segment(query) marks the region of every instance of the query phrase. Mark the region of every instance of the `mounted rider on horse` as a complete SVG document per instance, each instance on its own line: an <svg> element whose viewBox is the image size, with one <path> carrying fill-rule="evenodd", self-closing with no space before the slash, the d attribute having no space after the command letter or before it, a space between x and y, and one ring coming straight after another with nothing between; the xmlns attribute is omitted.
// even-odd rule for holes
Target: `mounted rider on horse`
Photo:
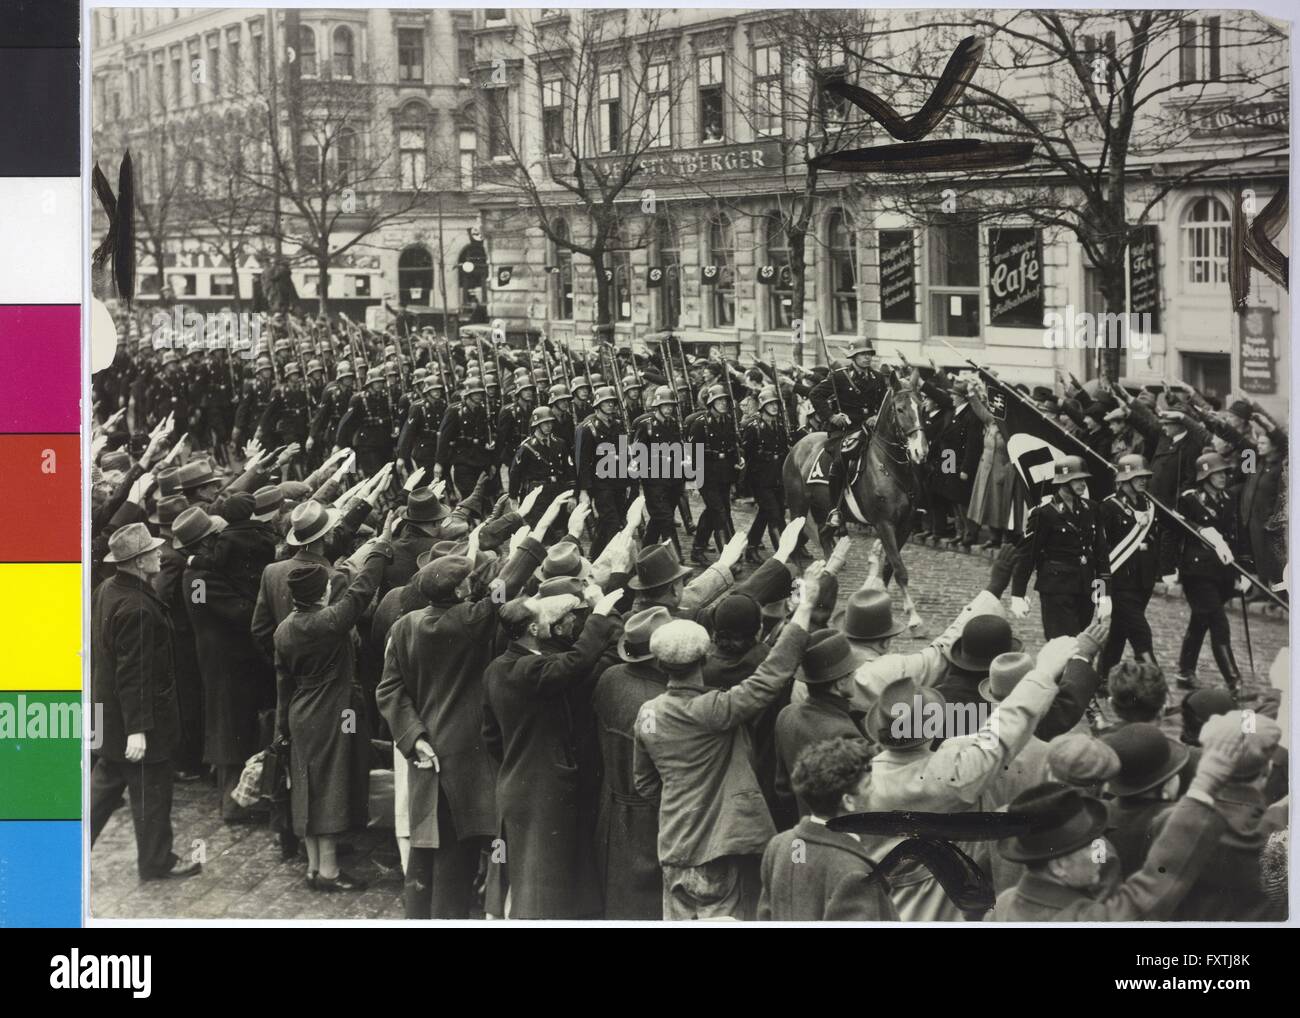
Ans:
<svg viewBox="0 0 1300 1018"><path fill-rule="evenodd" d="M831 503L834 507L827 522L832 527L840 526L843 495L852 467L865 446L889 387L886 377L871 367L875 351L870 339L864 339L849 353L850 367L832 365L828 376L812 388L809 398L818 416L829 423L829 434L825 449L831 463L826 481L830 486Z"/></svg>

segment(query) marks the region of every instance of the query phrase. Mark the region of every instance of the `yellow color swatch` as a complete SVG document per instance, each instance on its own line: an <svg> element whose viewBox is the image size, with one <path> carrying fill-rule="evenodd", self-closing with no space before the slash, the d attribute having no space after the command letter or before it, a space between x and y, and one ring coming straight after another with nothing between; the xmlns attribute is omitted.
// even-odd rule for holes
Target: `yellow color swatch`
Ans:
<svg viewBox="0 0 1300 1018"><path fill-rule="evenodd" d="M82 614L81 565L77 563L0 563L0 671L0 690L80 690L82 683Z"/></svg>

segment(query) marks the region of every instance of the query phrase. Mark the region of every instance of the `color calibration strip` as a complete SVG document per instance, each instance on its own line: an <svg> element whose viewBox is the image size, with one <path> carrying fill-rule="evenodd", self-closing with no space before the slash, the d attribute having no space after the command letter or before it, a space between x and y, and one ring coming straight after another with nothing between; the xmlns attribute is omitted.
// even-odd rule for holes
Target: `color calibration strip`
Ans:
<svg viewBox="0 0 1300 1018"><path fill-rule="evenodd" d="M0 926L76 926L81 920L81 771L82 707L80 515L80 306L82 281L78 7L68 0L17 0L6 9L5 30L0 36L0 89L8 98L0 112L0 649Z"/></svg>

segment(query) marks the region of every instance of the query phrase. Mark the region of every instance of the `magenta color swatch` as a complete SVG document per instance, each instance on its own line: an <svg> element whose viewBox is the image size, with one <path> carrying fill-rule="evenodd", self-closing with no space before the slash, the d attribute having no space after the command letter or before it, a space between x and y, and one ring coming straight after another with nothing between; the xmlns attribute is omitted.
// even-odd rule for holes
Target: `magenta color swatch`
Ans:
<svg viewBox="0 0 1300 1018"><path fill-rule="evenodd" d="M80 309L77 305L0 306L0 432L74 433L80 429Z"/></svg>

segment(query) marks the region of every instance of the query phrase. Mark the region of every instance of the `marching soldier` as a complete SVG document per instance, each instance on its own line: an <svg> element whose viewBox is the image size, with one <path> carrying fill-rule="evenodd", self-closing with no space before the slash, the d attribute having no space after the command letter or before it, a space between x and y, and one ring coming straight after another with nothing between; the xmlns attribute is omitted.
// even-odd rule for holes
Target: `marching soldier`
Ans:
<svg viewBox="0 0 1300 1018"><path fill-rule="evenodd" d="M748 543L745 555L746 562L760 563L759 549L765 527L770 537L774 551L778 547L780 533L785 524L782 469L789 446L787 430L781 418L784 406L776 386L768 385L761 389L758 399L758 412L747 419L741 431L743 456L747 467L747 476L756 506L756 513L748 532Z"/></svg>
<svg viewBox="0 0 1300 1018"><path fill-rule="evenodd" d="M272 394L260 419L256 434L262 444L268 447L292 443L305 444L308 436L310 410L304 385L301 366L294 360L285 364L283 384L274 388Z"/></svg>
<svg viewBox="0 0 1300 1018"><path fill-rule="evenodd" d="M648 410L643 404L643 395L646 385L636 373L628 373L623 379L621 384L628 420L634 422Z"/></svg>
<svg viewBox="0 0 1300 1018"><path fill-rule="evenodd" d="M677 550L679 562L682 556L674 518L677 501L684 488L684 478L647 476L640 479L649 521L646 526L642 545L649 547L667 537L671 538ZM647 458L656 456L657 449L682 449L682 432L677 420L677 404L672 388L660 385L653 395L649 412L636 420L633 444L643 446L647 451Z"/></svg>
<svg viewBox="0 0 1300 1018"><path fill-rule="evenodd" d="M1141 455L1130 454L1119 457L1115 492L1105 498L1101 505L1110 557L1112 614L1109 636L1101 658L1102 677L1121 660L1126 642L1131 642L1137 660L1156 664L1151 629L1145 613L1158 573L1159 546L1154 504L1147 495L1147 487L1152 474Z"/></svg>
<svg viewBox="0 0 1300 1018"><path fill-rule="evenodd" d="M592 386L590 378L586 375L580 375L573 378L572 385L573 404L572 409L574 424L579 424L587 419L594 409L591 401L592 397Z"/></svg>
<svg viewBox="0 0 1300 1018"><path fill-rule="evenodd" d="M495 462L495 449L485 403L487 391L476 375L472 382L468 377L462 392L462 402L448 410L440 428L434 473L435 480L445 476L449 477L449 490L454 490L460 498L468 496L478 482L478 477L486 471L490 472ZM494 496L499 485L490 478L488 493Z"/></svg>
<svg viewBox="0 0 1300 1018"><path fill-rule="evenodd" d="M235 385L226 350L219 347L211 352L208 373L208 383L205 390L203 401L204 431L212 436L214 455L221 466L228 465L227 443L230 441L234 418L234 399Z"/></svg>
<svg viewBox="0 0 1300 1018"><path fill-rule="evenodd" d="M534 409L530 417L530 435L522 441L512 461L509 473L509 494L517 501L539 486L544 489L537 501L529 523L535 524L552 500L571 485L573 474L573 468L565 445L553 432L555 416L549 407L542 406Z"/></svg>
<svg viewBox="0 0 1300 1018"><path fill-rule="evenodd" d="M818 417L829 424L830 429L826 447L830 460L830 483L836 507L827 522L832 526L839 526L841 512L840 507L847 470L843 449L846 439L857 434L860 429L872 427L889 388L884 376L872 369L871 362L875 352L870 340L863 340L850 353L850 369L831 367L828 376L812 388L809 398ZM859 450L865 443L859 441L851 450Z"/></svg>
<svg viewBox="0 0 1300 1018"><path fill-rule="evenodd" d="M423 466L432 475L436 460L439 429L446 411L445 401L434 398L434 376L426 375L421 381L422 390L411 399L408 412L399 438L396 456L413 470Z"/></svg>
<svg viewBox="0 0 1300 1018"><path fill-rule="evenodd" d="M372 475L385 463L394 458L394 410L382 371L376 370L369 374L365 391L361 393L354 393L339 424L335 443L337 447L351 447L356 451L358 469L365 475Z"/></svg>
<svg viewBox="0 0 1300 1018"><path fill-rule="evenodd" d="M270 359L264 355L257 357L254 379L246 381L236 413L233 440L237 450L242 446L243 436L253 433L271 397L273 370Z"/></svg>
<svg viewBox="0 0 1300 1018"><path fill-rule="evenodd" d="M211 440L209 431L206 425L204 408L210 383L210 369L204 358L204 350L202 345L196 342L187 352L187 358L182 368L189 413L187 425L194 447L200 450L206 450Z"/></svg>
<svg viewBox="0 0 1300 1018"><path fill-rule="evenodd" d="M148 397L148 416L150 428L173 413L174 427L171 440L176 441L189 429L189 402L187 396L184 370L175 351L169 349L164 352L161 359L161 372L153 381Z"/></svg>
<svg viewBox="0 0 1300 1018"><path fill-rule="evenodd" d="M1080 456L1066 456L1055 464L1053 483L1056 489L1051 501L1034 508L1028 517L1024 538L1014 553L1012 572L1012 615L1023 619L1029 611L1025 595L1030 574L1036 572L1045 638L1076 635L1088 626L1096 609L1099 618L1107 618L1111 611L1111 582L1109 550L1100 506L1086 497L1088 473Z"/></svg>
<svg viewBox="0 0 1300 1018"><path fill-rule="evenodd" d="M321 360L312 358L307 361L306 383L305 387L310 407L314 410L320 407L323 400L326 387L325 368Z"/></svg>
<svg viewBox="0 0 1300 1018"><path fill-rule="evenodd" d="M554 434L565 444L568 456L573 459L575 422L572 416L573 398L566 385L557 383L549 388L548 405L555 417Z"/></svg>
<svg viewBox="0 0 1300 1018"><path fill-rule="evenodd" d="M697 453L702 447L703 462L697 465L702 475L701 491L705 507L698 522L690 560L697 564L709 564L705 554L708 540L717 532L725 544L735 530L730 513L731 488L744 464L737 442L735 424L730 414L730 397L725 385L714 385L706 395L707 410L695 416L688 432L689 440Z"/></svg>
<svg viewBox="0 0 1300 1018"><path fill-rule="evenodd" d="M338 427L351 401L355 379L355 374L349 361L340 359L337 366L337 373L334 381L326 385L320 402L311 420L307 445L309 451L315 449L323 460L338 432Z"/></svg>
<svg viewBox="0 0 1300 1018"><path fill-rule="evenodd" d="M518 369L515 378L515 400L503 408L498 418L497 441L502 463L509 465L513 463L516 451L531 429L530 423L537 400L535 383L525 369Z"/></svg>
<svg viewBox="0 0 1300 1018"><path fill-rule="evenodd" d="M592 504L597 522L590 553L593 558L598 556L608 542L622 528L628 504L626 467L618 447L620 436L625 434L619 415L619 404L616 392L611 386L603 386L595 391L593 411L579 426L575 434L575 457L576 481L580 504ZM613 456L614 470L607 469Z"/></svg>
<svg viewBox="0 0 1300 1018"><path fill-rule="evenodd" d="M1233 698L1240 696L1240 675L1231 644L1231 634L1224 605L1234 594L1233 545L1237 540L1237 516L1234 499L1226 492L1231 465L1219 453L1205 453L1196 460L1196 487L1183 491L1177 507L1185 520L1210 542L1209 547L1202 541L1185 534L1168 546L1168 552L1177 553L1177 571L1191 615L1180 651L1177 684L1182 689L1196 689L1195 672L1205 634L1209 631L1213 657ZM1249 581L1242 577L1235 587L1243 591L1248 588ZM1175 578L1172 573L1164 578L1170 583Z"/></svg>

